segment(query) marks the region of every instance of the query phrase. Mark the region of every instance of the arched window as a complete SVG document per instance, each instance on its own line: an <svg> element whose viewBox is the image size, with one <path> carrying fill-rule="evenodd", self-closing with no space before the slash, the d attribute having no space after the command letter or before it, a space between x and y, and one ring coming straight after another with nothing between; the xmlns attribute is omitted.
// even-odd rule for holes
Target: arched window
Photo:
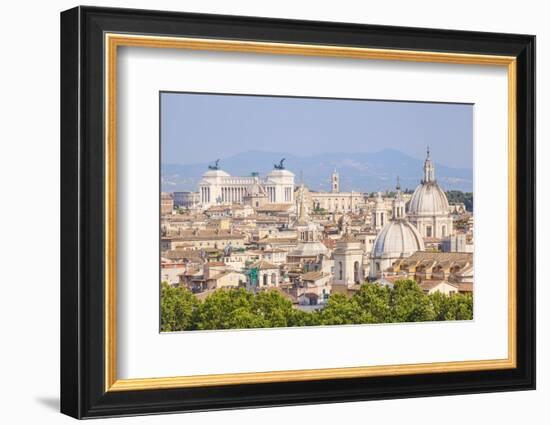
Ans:
<svg viewBox="0 0 550 425"><path fill-rule="evenodd" d="M359 270L359 263L357 260L354 264L354 282L356 283L360 283Z"/></svg>
<svg viewBox="0 0 550 425"><path fill-rule="evenodd" d="M342 280L343 278L343 274L342 263L341 261L337 264L339 264L339 280Z"/></svg>
<svg viewBox="0 0 550 425"><path fill-rule="evenodd" d="M263 285L266 286L267 286L268 282L268 276L269 275L265 274L263 276Z"/></svg>
<svg viewBox="0 0 550 425"><path fill-rule="evenodd" d="M276 275L277 274L273 273L271 275L271 284L275 285L276 283Z"/></svg>

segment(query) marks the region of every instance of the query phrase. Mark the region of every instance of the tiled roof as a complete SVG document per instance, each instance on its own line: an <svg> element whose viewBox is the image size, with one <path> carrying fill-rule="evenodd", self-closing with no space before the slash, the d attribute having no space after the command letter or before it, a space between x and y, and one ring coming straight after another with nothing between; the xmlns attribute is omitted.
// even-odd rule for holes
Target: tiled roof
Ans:
<svg viewBox="0 0 550 425"><path fill-rule="evenodd" d="M182 232L182 234L172 236L164 237L163 240L184 241L211 240L234 240L243 239L244 235L240 233L225 231L219 230L221 231L214 231Z"/></svg>
<svg viewBox="0 0 550 425"><path fill-rule="evenodd" d="M326 276L323 272L319 271L310 271L312 272L308 272L302 275L302 280L305 281L314 281Z"/></svg>
<svg viewBox="0 0 550 425"><path fill-rule="evenodd" d="M257 244L271 244L284 243L295 242L297 241L297 237L292 237L294 238L270 238L260 239Z"/></svg>
<svg viewBox="0 0 550 425"><path fill-rule="evenodd" d="M473 283L463 282L465 283L459 283L458 286L458 290L461 292L473 292Z"/></svg>
<svg viewBox="0 0 550 425"><path fill-rule="evenodd" d="M196 250L171 250L166 252L161 255L165 258L172 260L185 259L196 259L200 258L200 253Z"/></svg>
<svg viewBox="0 0 550 425"><path fill-rule="evenodd" d="M249 267L252 268L258 268L259 270L263 270L278 269L278 266L275 265L269 262L264 260L261 260L254 263Z"/></svg>
<svg viewBox="0 0 550 425"><path fill-rule="evenodd" d="M423 281L419 286L423 289L426 290L430 290L436 287L440 284L444 283L454 287L457 288L457 285L443 280L425 280L427 281Z"/></svg>
<svg viewBox="0 0 550 425"><path fill-rule="evenodd" d="M294 204L284 203L273 203L269 204L265 204L254 209L259 212L287 212L293 205Z"/></svg>

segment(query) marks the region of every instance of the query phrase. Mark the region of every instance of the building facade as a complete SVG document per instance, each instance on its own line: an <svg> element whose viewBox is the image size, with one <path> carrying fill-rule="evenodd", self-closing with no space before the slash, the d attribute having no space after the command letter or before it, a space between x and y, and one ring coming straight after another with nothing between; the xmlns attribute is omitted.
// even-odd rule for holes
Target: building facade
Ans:
<svg viewBox="0 0 550 425"><path fill-rule="evenodd" d="M200 197L198 192L173 192L174 207L189 208L193 208L197 206L200 202Z"/></svg>
<svg viewBox="0 0 550 425"><path fill-rule="evenodd" d="M205 209L213 205L222 204L243 203L247 200L257 206L264 202L271 203L286 203L290 204L294 202L294 174L283 167L282 162L278 165L276 164L274 169L263 179L255 172L250 176L233 176L215 166L211 166L208 171L204 173L199 184L200 205Z"/></svg>
<svg viewBox="0 0 550 425"><path fill-rule="evenodd" d="M172 193L166 192L162 192L161 195L160 203L161 215L168 215L172 214L174 207L174 199Z"/></svg>
<svg viewBox="0 0 550 425"><path fill-rule="evenodd" d="M347 286L362 283L366 277L363 274L363 261L364 251L361 244L362 242L349 234L346 234L336 242L336 248L333 252L334 266L334 272L333 285L343 285Z"/></svg>

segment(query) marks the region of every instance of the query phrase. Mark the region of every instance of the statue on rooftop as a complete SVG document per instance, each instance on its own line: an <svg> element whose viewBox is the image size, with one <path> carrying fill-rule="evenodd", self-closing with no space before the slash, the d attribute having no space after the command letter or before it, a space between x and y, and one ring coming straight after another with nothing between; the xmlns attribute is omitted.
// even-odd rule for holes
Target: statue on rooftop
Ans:
<svg viewBox="0 0 550 425"><path fill-rule="evenodd" d="M213 170L219 170L219 163L220 159L218 159L216 160L214 165L208 165L208 169Z"/></svg>
<svg viewBox="0 0 550 425"><path fill-rule="evenodd" d="M279 170L283 170L285 169L284 164L283 164L286 159L287 158L282 158L279 163L280 164L274 164L274 168Z"/></svg>

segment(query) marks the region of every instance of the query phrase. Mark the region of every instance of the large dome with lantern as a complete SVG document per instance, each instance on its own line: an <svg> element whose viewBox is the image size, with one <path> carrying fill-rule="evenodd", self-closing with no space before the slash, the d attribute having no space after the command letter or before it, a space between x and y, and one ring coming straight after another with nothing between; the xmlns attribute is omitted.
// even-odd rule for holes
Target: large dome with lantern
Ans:
<svg viewBox="0 0 550 425"><path fill-rule="evenodd" d="M450 210L448 201L446 195L437 183L438 182L422 182L416 189L411 198L409 204L408 213L416 215L427 215L432 216L437 215L448 214Z"/></svg>
<svg viewBox="0 0 550 425"><path fill-rule="evenodd" d="M407 211L410 222L414 224L424 238L439 239L446 237L453 234L453 222L447 197L445 193L438 183L435 177L435 167L430 157L430 151L428 147L426 158L424 164L424 174L420 183L415 190L409 202Z"/></svg>

